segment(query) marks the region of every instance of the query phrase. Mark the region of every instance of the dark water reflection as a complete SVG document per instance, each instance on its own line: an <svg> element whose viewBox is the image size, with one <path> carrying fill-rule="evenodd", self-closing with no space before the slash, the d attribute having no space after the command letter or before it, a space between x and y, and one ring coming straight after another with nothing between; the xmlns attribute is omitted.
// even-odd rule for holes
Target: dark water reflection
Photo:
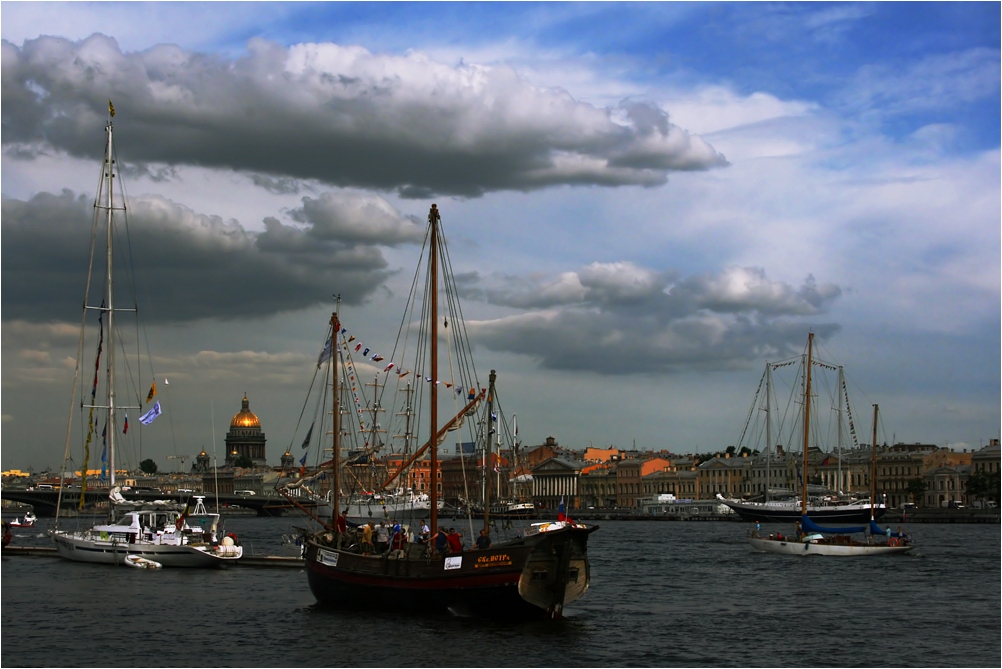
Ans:
<svg viewBox="0 0 1002 669"><path fill-rule="evenodd" d="M743 539L749 526L735 523L608 522L590 542L593 577L590 593L569 608L564 621L519 624L450 617L405 618L390 611L375 613L337 612L317 607L300 569L161 570L151 571L85 565L44 558L4 558L2 564L2 666L549 666L572 667L626 666L1000 666L1000 534L998 525L915 525L910 528L921 546L909 555L860 559L799 558L751 553ZM281 536L301 522L293 519L230 518L227 527L239 534L249 552L279 554ZM48 545L46 538L17 532L15 543Z"/></svg>

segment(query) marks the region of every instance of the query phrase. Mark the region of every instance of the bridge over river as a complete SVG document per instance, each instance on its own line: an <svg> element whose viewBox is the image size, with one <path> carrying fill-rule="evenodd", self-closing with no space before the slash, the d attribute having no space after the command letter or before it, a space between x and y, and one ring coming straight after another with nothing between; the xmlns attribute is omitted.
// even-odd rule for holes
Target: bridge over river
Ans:
<svg viewBox="0 0 1002 669"><path fill-rule="evenodd" d="M217 499L220 506L237 506L255 511L258 516L282 516L292 512L297 512L296 507L284 497L277 495L228 495L220 494ZM2 490L2 499L31 505L38 517L54 517L59 499L59 490L23 490L6 488ZM192 493L171 493L143 490L123 490L121 495L130 501L172 500L184 504L192 497ZM71 515L78 510L81 491L78 489L63 490L61 505L64 513ZM108 500L108 489L99 488L84 492L85 507L92 507L97 504ZM313 511L317 506L315 502L297 499L298 503ZM216 495L204 494L208 507L215 507Z"/></svg>

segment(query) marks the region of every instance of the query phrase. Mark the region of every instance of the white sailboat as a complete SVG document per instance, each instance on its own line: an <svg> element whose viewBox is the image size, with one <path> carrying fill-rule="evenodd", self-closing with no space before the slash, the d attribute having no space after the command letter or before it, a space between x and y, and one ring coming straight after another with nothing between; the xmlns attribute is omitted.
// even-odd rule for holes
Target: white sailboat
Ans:
<svg viewBox="0 0 1002 669"><path fill-rule="evenodd" d="M123 194L121 201L115 199L115 183L118 178L118 166L114 156L112 119L115 110L109 101L109 119L106 125L106 142L100 184L95 202L94 230L77 361L77 375L81 367L85 326L89 312L98 312L100 329L90 401L79 406L88 410L80 495L81 507L86 499L88 467L92 437L97 437L96 421L103 417L103 435L106 440L106 465L109 476L109 521L80 531L60 528L60 512L65 485L60 485L55 528L50 533L60 556L74 561L107 564L124 564L130 555L173 567L203 567L218 566L240 558L243 550L232 537L222 537L219 513L208 513L200 496L183 508L162 504L143 506L126 503L116 485L116 441L119 428L127 431L128 419L120 424L118 413L130 409L138 409L143 405L123 406L116 401L116 311L136 312L136 308L120 309L116 307L113 265L116 217L125 211ZM98 227L102 222L105 228L104 269L104 288L100 305L87 304L97 251ZM69 458L76 384L75 379L63 466ZM140 421L151 422L160 412L159 400ZM154 384L147 402L156 394Z"/></svg>
<svg viewBox="0 0 1002 669"><path fill-rule="evenodd" d="M801 556L816 555L850 557L902 553L912 550L914 546L906 535L883 530L876 525L873 508L877 430L877 405L874 406L873 449L871 457L871 491L870 524L850 527L821 527L810 516L807 503L808 497L807 480L810 427L810 404L813 333L809 333L805 385L802 482L801 505L801 516L793 536L784 536L780 532L761 537L758 530L752 532L749 541L753 549L757 551Z"/></svg>
<svg viewBox="0 0 1002 669"><path fill-rule="evenodd" d="M203 497L197 495L191 512L154 506L126 511L110 523L96 525L91 528L79 531L54 531L53 536L59 556L73 561L104 564L130 564L127 558L135 556L158 563L165 567L217 567L241 558L243 550L232 536L221 537L220 514L207 512Z"/></svg>

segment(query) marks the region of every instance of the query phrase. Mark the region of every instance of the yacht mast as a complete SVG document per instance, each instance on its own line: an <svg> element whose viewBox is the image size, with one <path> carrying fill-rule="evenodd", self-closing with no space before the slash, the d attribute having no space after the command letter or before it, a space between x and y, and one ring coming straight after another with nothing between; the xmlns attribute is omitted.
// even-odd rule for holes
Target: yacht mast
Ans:
<svg viewBox="0 0 1002 669"><path fill-rule="evenodd" d="M114 336L114 322L113 249L113 210L114 206L113 191L114 168L113 153L113 122L109 119L106 129L107 135L105 163L105 173L107 188L105 199L107 236L106 253L106 306L108 335L108 363L107 370L108 392L108 418L105 424L109 426L108 459L110 474L110 488L115 487L115 441L116 437L115 416L115 374L114 355L115 351Z"/></svg>

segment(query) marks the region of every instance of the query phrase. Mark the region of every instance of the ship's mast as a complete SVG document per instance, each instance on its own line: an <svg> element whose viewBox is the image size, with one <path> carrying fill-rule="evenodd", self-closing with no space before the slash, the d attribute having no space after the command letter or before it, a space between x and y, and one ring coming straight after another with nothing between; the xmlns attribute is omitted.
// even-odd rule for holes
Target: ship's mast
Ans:
<svg viewBox="0 0 1002 669"><path fill-rule="evenodd" d="M871 460L870 487L871 520L874 520L875 494L876 462L878 405L874 404L873 428Z"/></svg>
<svg viewBox="0 0 1002 669"><path fill-rule="evenodd" d="M839 399L838 412L837 433L838 455L837 488L837 493L841 496L844 488L842 478L842 454L843 434L844 392L843 394L844 380L844 367L840 365L838 368L838 389Z"/></svg>
<svg viewBox="0 0 1002 669"><path fill-rule="evenodd" d="M491 430L493 426L493 420L496 374L496 370L491 370L489 378L489 388L487 400L487 432L485 442L482 486L483 484L483 497L484 529L489 531L491 495L489 479L491 471L491 463L493 452ZM499 426L493 429L498 430Z"/></svg>
<svg viewBox="0 0 1002 669"><path fill-rule="evenodd" d="M332 521L335 525L340 513L339 505L340 501L341 479L340 454L341 448L340 413L340 394L338 384L338 362L340 355L340 348L338 338L338 312L333 311L330 322L332 330L331 335L331 344L332 350L331 361L333 410L332 417L333 450L332 457L333 480L330 496L332 512Z"/></svg>
<svg viewBox="0 0 1002 669"><path fill-rule="evenodd" d="M380 384L377 375L372 382L364 385L373 388L373 402L371 407L364 410L371 415L371 425L368 431L370 435L370 443L369 448L376 450L382 449L383 444L378 434L387 432L382 428L379 420L379 414L386 411L382 408L380 399L381 395L380 389L386 384Z"/></svg>
<svg viewBox="0 0 1002 669"><path fill-rule="evenodd" d="M396 413L396 416L405 416L405 429L403 435L394 435L393 439L400 438L404 440L403 455L406 456L410 454L410 444L413 439L411 420L414 415L412 404L412 399L413 389L409 381L405 387L404 391L405 399L404 410Z"/></svg>
<svg viewBox="0 0 1002 669"><path fill-rule="evenodd" d="M770 498L769 493L770 481L771 459L770 454L772 447L771 424L771 363L766 362L766 406L765 410L766 416L766 479L765 486L764 501L768 502Z"/></svg>
<svg viewBox="0 0 1002 669"><path fill-rule="evenodd" d="M810 427L810 402L812 359L813 331L809 335L805 377L804 429L803 444L802 500L801 505L802 515L806 515L807 503L808 454L808 450Z"/></svg>
<svg viewBox="0 0 1002 669"><path fill-rule="evenodd" d="M440 216L436 204L432 204L428 217L430 228L430 246L429 265L430 331L430 427L431 449L430 468L431 472L430 497L430 507L431 536L435 537L437 533L438 489L438 445L437 441L438 421L437 389L438 379L438 330L437 326L438 312L437 294L438 254L438 227Z"/></svg>

